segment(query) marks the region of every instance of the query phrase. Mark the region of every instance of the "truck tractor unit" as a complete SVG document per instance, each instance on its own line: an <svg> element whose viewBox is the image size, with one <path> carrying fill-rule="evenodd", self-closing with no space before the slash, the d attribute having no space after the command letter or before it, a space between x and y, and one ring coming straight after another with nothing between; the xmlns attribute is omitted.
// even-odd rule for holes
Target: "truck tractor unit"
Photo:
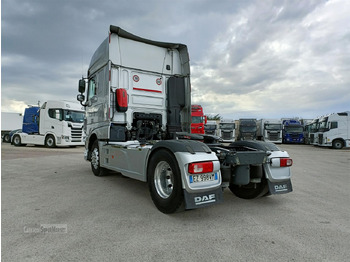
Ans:
<svg viewBox="0 0 350 262"><path fill-rule="evenodd" d="M229 142L234 142L235 140L235 122L234 120L224 119L220 121L219 126L219 136L222 140L222 141L226 143Z"/></svg>
<svg viewBox="0 0 350 262"><path fill-rule="evenodd" d="M288 119L290 120L283 120L282 125L283 123L283 133L282 131L283 139L283 143L293 143L300 144L304 143L304 129L300 122L298 120L292 119Z"/></svg>
<svg viewBox="0 0 350 262"><path fill-rule="evenodd" d="M237 141L238 140L256 140L257 136L257 123L256 119L239 119L239 132Z"/></svg>
<svg viewBox="0 0 350 262"><path fill-rule="evenodd" d="M282 121L278 119L261 119L257 122L258 124L258 140L259 140L276 143L282 143Z"/></svg>
<svg viewBox="0 0 350 262"><path fill-rule="evenodd" d="M84 145L85 138L85 134L83 130L84 120L84 111L81 105L75 102L59 101L47 101L40 107L30 107L25 109L23 120L22 131L14 134L11 139L11 143L17 146L23 146L27 144L40 145L44 145L48 147L75 146Z"/></svg>
<svg viewBox="0 0 350 262"><path fill-rule="evenodd" d="M320 119L319 123L318 144L320 146L330 147L336 149L341 149L344 147L346 148L350 147L350 111L345 112L337 113L330 114Z"/></svg>
<svg viewBox="0 0 350 262"><path fill-rule="evenodd" d="M224 146L219 143L214 136L191 134L191 124L193 120L191 101L190 72L189 56L186 45L177 43L169 43L150 40L132 34L116 26L110 26L109 34L92 56L87 76L79 81L79 94L76 99L85 106L86 118L86 126L85 159L91 162L92 172L97 176L101 176L111 171L116 171L128 177L148 183L150 194L154 204L162 213L171 213L185 209L193 209L219 203L223 200L223 189L229 187L233 193L244 198L253 198L262 195L286 193L292 191L290 167L293 163L287 152L281 151L272 144L249 144L243 143Z"/></svg>
<svg viewBox="0 0 350 262"><path fill-rule="evenodd" d="M191 133L196 134L205 134L205 124L207 123L207 119L203 112L203 109L201 105L192 105L191 108Z"/></svg>
<svg viewBox="0 0 350 262"><path fill-rule="evenodd" d="M210 135L217 136L217 122L215 121L207 121L207 122L204 127L205 133L206 134Z"/></svg>

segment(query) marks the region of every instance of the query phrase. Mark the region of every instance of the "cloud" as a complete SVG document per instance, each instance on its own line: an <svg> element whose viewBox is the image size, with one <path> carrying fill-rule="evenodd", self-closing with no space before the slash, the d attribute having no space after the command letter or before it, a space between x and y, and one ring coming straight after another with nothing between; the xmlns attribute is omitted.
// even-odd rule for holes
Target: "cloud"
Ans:
<svg viewBox="0 0 350 262"><path fill-rule="evenodd" d="M350 30L347 26L350 22L350 2L337 0L323 1L268 1L244 0L240 1L180 0L176 2L155 0L146 1L122 0L118 1L106 0L98 4L94 1L2 0L2 73L1 86L2 108L7 107L11 101L23 101L23 104L34 104L39 100L57 99L76 100L78 78L85 74L92 54L107 35L110 24L117 25L134 34L147 38L161 41L180 42L188 45L191 61L193 102L203 104L205 112L215 114L219 113L224 116L243 117L279 117L299 115L310 118L331 112L349 110L348 106L349 96Z"/></svg>
<svg viewBox="0 0 350 262"><path fill-rule="evenodd" d="M349 93L345 90L349 83L349 78L347 73L348 65L344 57L349 57L349 30L340 25L349 24L349 15L344 9L344 5L338 1L325 3L318 1L313 4L304 2L295 7L272 5L268 7L264 1L248 6L233 16L230 25L212 43L208 51L209 55L192 67L193 88L195 93L193 100L197 103L204 101L208 111L212 113L217 112L226 115L238 112L242 115L256 114L256 117L264 117L299 114L311 116L322 109L317 105L321 104L326 105L325 109L331 108L341 103L345 106L344 100L349 99ZM338 90L343 95L335 94L334 90Z"/></svg>

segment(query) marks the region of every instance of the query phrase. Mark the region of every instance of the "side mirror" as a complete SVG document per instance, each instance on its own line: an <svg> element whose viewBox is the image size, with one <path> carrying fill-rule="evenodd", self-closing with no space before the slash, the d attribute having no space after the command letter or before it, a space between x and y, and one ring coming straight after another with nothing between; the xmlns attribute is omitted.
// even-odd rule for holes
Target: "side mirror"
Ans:
<svg viewBox="0 0 350 262"><path fill-rule="evenodd" d="M77 100L81 103L85 100L85 96L83 94L79 94L78 96L77 94Z"/></svg>
<svg viewBox="0 0 350 262"><path fill-rule="evenodd" d="M85 91L85 80L84 79L80 79L79 82L79 91L80 93L84 93ZM79 99L78 101L80 101Z"/></svg>

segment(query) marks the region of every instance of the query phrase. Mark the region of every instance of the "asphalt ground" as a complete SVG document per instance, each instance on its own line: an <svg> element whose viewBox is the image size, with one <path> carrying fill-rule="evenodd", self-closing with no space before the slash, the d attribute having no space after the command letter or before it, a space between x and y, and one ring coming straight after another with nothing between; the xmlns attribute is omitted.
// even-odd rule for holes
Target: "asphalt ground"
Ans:
<svg viewBox="0 0 350 262"><path fill-rule="evenodd" d="M281 145L280 148L287 151L294 160L292 171L293 192L250 200L238 199L226 188L223 203L209 207L166 215L158 211L154 205L149 194L147 184L124 177L120 174L115 173L105 177L96 177L92 174L89 163L83 160L83 147L50 149L36 146L16 147L2 143L1 148L1 214L1 253L2 261L350 261L350 150L334 150L305 145Z"/></svg>

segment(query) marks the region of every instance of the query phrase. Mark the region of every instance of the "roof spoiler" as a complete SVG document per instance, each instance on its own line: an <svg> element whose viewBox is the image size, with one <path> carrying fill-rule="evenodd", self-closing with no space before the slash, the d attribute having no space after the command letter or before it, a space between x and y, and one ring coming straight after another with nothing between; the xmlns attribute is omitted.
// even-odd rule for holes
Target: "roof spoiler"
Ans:
<svg viewBox="0 0 350 262"><path fill-rule="evenodd" d="M144 43L153 45L165 48L169 48L176 49L186 47L186 45L177 43L171 43L155 41L139 37L128 32L117 26L110 25L110 32L118 35L121 37Z"/></svg>

